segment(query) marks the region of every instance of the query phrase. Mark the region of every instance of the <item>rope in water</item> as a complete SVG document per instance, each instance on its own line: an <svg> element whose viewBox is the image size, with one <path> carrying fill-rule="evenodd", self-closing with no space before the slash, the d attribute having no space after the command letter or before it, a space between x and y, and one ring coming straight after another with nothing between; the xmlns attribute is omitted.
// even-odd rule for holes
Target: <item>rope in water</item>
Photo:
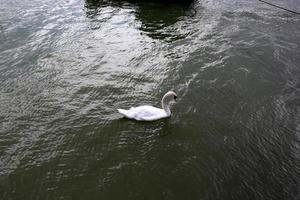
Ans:
<svg viewBox="0 0 300 200"><path fill-rule="evenodd" d="M300 15L300 13L286 8L273 4L263 0L257 0L267 4L277 8L282 9L289 12L299 15Z"/></svg>

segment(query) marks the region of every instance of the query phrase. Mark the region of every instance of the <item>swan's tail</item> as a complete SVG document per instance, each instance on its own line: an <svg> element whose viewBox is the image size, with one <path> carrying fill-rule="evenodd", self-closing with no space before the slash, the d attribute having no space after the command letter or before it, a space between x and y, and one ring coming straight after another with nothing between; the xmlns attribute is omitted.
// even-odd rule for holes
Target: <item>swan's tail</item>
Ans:
<svg viewBox="0 0 300 200"><path fill-rule="evenodd" d="M128 111L124 109L117 109L119 113L123 114L123 115L127 116L127 113Z"/></svg>

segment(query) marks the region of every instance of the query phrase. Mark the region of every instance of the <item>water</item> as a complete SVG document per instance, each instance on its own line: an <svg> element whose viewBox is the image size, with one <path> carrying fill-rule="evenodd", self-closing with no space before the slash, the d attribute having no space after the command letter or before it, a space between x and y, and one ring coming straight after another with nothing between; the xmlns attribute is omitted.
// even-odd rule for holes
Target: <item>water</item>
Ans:
<svg viewBox="0 0 300 200"><path fill-rule="evenodd" d="M8 1L0 0L0 199L201 199L300 199L300 147L300 17L254 0L245 1L233 0L224 1L210 0L200 0L187 3L171 3L163 4L154 2L83 0L60 1L56 0L14 0ZM144 104L159 106L162 95L171 89L177 92L180 101L172 107L172 118L149 123L132 121L121 118L115 109ZM299 12L300 2L272 0L277 4Z"/></svg>

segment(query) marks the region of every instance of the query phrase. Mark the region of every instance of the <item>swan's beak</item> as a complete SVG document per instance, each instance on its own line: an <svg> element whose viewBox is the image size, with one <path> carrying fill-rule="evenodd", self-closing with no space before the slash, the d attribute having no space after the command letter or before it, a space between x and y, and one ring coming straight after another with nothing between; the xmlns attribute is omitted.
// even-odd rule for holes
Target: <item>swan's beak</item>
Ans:
<svg viewBox="0 0 300 200"><path fill-rule="evenodd" d="M174 101L177 102L177 96L174 96Z"/></svg>

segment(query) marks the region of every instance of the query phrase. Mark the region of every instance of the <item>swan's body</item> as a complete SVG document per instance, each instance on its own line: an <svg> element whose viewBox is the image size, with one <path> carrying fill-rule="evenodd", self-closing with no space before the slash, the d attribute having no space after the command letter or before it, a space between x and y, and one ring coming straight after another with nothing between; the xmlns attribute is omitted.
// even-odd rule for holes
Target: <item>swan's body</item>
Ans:
<svg viewBox="0 0 300 200"><path fill-rule="evenodd" d="M162 101L162 109L151 106L146 105L137 107L133 107L128 110L120 109L118 109L118 112L122 114L126 117L130 119L132 119L140 121L152 121L164 118L169 117L171 116L171 112L169 106L169 104L172 99L176 100L177 96L174 92L170 91L163 96Z"/></svg>
<svg viewBox="0 0 300 200"><path fill-rule="evenodd" d="M168 117L171 115L167 113L162 109L151 106L145 105L146 106L133 107L128 110L120 109L118 109L119 113L123 114L126 117L130 119L134 119L140 121L152 121Z"/></svg>

